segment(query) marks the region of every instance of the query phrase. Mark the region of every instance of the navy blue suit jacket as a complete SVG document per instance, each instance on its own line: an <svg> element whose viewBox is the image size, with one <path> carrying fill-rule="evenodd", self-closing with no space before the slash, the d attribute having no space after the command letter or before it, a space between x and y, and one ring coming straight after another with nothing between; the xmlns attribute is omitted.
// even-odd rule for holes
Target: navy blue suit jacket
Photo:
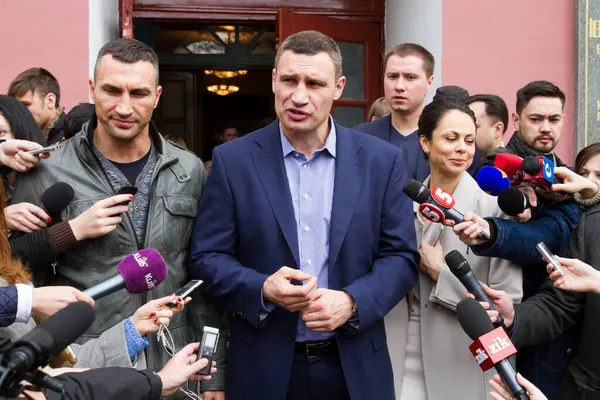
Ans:
<svg viewBox="0 0 600 400"><path fill-rule="evenodd" d="M392 134L397 134L392 127L391 115L389 115L374 121L363 123L353 128L358 131L377 137L389 143ZM430 166L428 161L425 157L422 150L419 146L413 150L416 151L418 155L417 164L414 170L412 170L413 166L410 166L408 179L412 178L422 182L430 175ZM467 171L474 179L480 167L480 158L476 147L472 163Z"/></svg>
<svg viewBox="0 0 600 400"><path fill-rule="evenodd" d="M227 400L267 399L278 400L286 398L292 366L295 339L299 314L276 307L265 321L259 322L263 282L283 266L298 268L299 262L296 223L282 152L279 128L276 122L267 127L218 147L214 150L211 171L205 186L193 233L189 266L191 277L204 280L206 295L227 306L236 316L232 323L227 369ZM412 202L402 193L407 177L401 152L392 145L336 124L337 133L335 178L329 244L329 289L348 291L358 306L359 330L350 336L346 328L336 332L341 360L351 399L394 399L392 368L387 347L383 317L406 295L417 279L417 257Z"/></svg>

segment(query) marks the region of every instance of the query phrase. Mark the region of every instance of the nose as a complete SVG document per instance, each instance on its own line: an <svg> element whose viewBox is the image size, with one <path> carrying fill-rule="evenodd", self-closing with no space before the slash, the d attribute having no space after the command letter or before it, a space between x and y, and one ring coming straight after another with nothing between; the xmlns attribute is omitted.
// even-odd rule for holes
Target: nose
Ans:
<svg viewBox="0 0 600 400"><path fill-rule="evenodd" d="M467 148L467 143L463 140L458 140L457 143L456 151L460 153L462 153L466 152Z"/></svg>
<svg viewBox="0 0 600 400"><path fill-rule="evenodd" d="M130 97L126 94L123 94L120 99L115 109L116 113L122 116L127 116L132 114L133 113L133 109L131 105L131 101Z"/></svg>
<svg viewBox="0 0 600 400"><path fill-rule="evenodd" d="M394 88L397 91L401 92L406 90L406 86L405 81L402 77L399 77L396 82L396 84Z"/></svg>
<svg viewBox="0 0 600 400"><path fill-rule="evenodd" d="M551 131L550 126L549 120L548 119L544 119L541 126L540 131L544 133L547 133Z"/></svg>
<svg viewBox="0 0 600 400"><path fill-rule="evenodd" d="M309 96L305 86L303 85L298 85L295 89L292 95L292 102L297 106L302 106L308 104L309 98Z"/></svg>

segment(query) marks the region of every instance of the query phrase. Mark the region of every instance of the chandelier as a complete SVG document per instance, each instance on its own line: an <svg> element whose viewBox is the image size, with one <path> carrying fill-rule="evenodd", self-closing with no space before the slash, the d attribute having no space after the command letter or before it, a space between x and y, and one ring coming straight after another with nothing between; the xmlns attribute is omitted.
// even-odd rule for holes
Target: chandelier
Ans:
<svg viewBox="0 0 600 400"><path fill-rule="evenodd" d="M207 75L213 75L220 79L227 79L234 78L238 76L242 76L247 74L248 70L206 70L203 72Z"/></svg>
<svg viewBox="0 0 600 400"><path fill-rule="evenodd" d="M222 85L212 85L207 87L208 91L216 94L222 96L226 96L239 91L239 87L234 85L226 85L220 84Z"/></svg>

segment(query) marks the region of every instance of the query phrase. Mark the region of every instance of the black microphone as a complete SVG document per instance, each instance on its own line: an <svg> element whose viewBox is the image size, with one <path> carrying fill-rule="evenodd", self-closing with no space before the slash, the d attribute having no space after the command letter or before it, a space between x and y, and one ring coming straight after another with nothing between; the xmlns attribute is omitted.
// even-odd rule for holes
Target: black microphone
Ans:
<svg viewBox="0 0 600 400"><path fill-rule="evenodd" d="M476 300L469 298L465 298L458 303L457 308L457 315L462 328L473 341L478 342L484 342L480 338L486 334L494 330L494 328L489 317L484 309ZM517 381L516 373L513 367L507 359L503 359L495 362L494 367L516 400L529 400L527 393L520 385ZM506 347L514 347L507 336L500 338ZM503 330L496 328L504 335L506 335ZM486 354L484 360L490 356ZM477 361L482 365L484 361ZM482 351L487 352L485 348Z"/></svg>
<svg viewBox="0 0 600 400"><path fill-rule="evenodd" d="M525 211L528 208L532 208L527 195L516 188L509 188L502 191L498 196L498 206L505 214L513 217L518 215Z"/></svg>
<svg viewBox="0 0 600 400"><path fill-rule="evenodd" d="M490 310L495 311L492 301L484 290L479 281L473 272L469 264L462 254L456 250L454 250L445 255L445 261L450 270L459 280L467 290L470 293L474 295L475 299L479 302L488 302ZM495 325L504 327L504 318L499 314Z"/></svg>
<svg viewBox="0 0 600 400"><path fill-rule="evenodd" d="M439 218L439 213L443 213L444 219L449 219L457 223L464 222L464 215L453 207L455 201L450 194L439 189L436 190L441 193L436 193L436 197L432 196L431 192L427 187L417 180L410 179L404 188L404 193L415 202L420 204L429 206L431 208L425 208L420 212L432 222L442 222L433 218ZM490 238L488 234L482 231L478 235L479 240L489 240Z"/></svg>
<svg viewBox="0 0 600 400"><path fill-rule="evenodd" d="M35 375L39 367L45 366L65 348L83 334L91 325L95 317L94 308L85 302L76 302L59 311L17 341L6 351L2 355L0 363L0 394L9 393L19 387L21 381L30 379L29 374Z"/></svg>
<svg viewBox="0 0 600 400"><path fill-rule="evenodd" d="M52 223L61 222L60 214L73 199L74 197L74 190L70 184L63 182L58 182L44 191L40 198L42 207L52 219Z"/></svg>

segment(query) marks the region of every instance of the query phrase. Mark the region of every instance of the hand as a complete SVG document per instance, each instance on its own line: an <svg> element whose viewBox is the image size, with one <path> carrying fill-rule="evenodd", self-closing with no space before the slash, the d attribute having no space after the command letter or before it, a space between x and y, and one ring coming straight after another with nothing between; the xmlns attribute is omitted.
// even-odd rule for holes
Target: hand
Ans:
<svg viewBox="0 0 600 400"><path fill-rule="evenodd" d="M486 241L478 238L479 232L484 232L490 235L490 229L489 222L476 214L469 211L465 215L463 222L457 224L453 227L454 233L458 235L461 241L469 246L479 245Z"/></svg>
<svg viewBox="0 0 600 400"><path fill-rule="evenodd" d="M162 369L157 374L160 378L162 382L162 388L161 397L166 397L175 393L180 386L189 380L195 381L211 379L211 375L202 375L196 373L208 365L208 360L205 358L198 360L196 354L199 347L199 343L190 343L174 355ZM213 361L211 368L211 374L216 372L216 365Z"/></svg>
<svg viewBox="0 0 600 400"><path fill-rule="evenodd" d="M537 207L537 196L534 189L528 186L523 186L518 188L522 193L526 195L532 207ZM531 208L527 208L521 213L512 218L518 222L524 223L528 221L532 217L532 213Z"/></svg>
<svg viewBox="0 0 600 400"><path fill-rule="evenodd" d="M496 374L489 382L490 385L495 392L490 392L490 396L495 400L511 400L515 399L506 385L501 379L499 375ZM528 393L530 400L548 400L540 390L534 385L522 376L521 374L517 374L517 381L526 392Z"/></svg>
<svg viewBox="0 0 600 400"><path fill-rule="evenodd" d="M123 195L118 195L96 202L87 210L69 222L75 238L79 241L86 239L94 238L103 236L113 231L121 222L123 218L119 215L129 211L128 205L118 205L132 199L134 195L128 194Z"/></svg>
<svg viewBox="0 0 600 400"><path fill-rule="evenodd" d="M29 203L23 202L7 206L4 210L7 221L8 228L15 231L20 231L28 233L40 230L46 227L51 220L47 213L39 207Z"/></svg>
<svg viewBox="0 0 600 400"><path fill-rule="evenodd" d="M550 278L554 281L554 286L562 290L587 293L590 292L600 294L600 272L593 267L577 259L562 258L557 256L556 258L564 268L566 275L565 277L558 271L554 271L551 264L548 263L547 270L550 274Z"/></svg>
<svg viewBox="0 0 600 400"><path fill-rule="evenodd" d="M27 151L36 150L43 148L40 144L28 141L12 139L13 140L8 140L0 144L0 164L9 167L18 172L25 172L29 170L39 163L41 159L49 158L50 154L45 153L35 156L26 153Z"/></svg>
<svg viewBox="0 0 600 400"><path fill-rule="evenodd" d="M91 297L72 287L66 286L47 286L47 287L33 288L32 312L45 316L49 316L64 308L68 305L79 301L83 301L89 304L93 307L95 303Z"/></svg>
<svg viewBox="0 0 600 400"><path fill-rule="evenodd" d="M479 302L487 312L492 322L496 323L499 313L504 319L504 323L507 328L511 327L514 321L515 312L514 309L514 304L505 291L497 290L489 288L487 285L481 282L481 285L488 296L492 300L495 311L491 311L488 302ZM465 297L475 298L471 293L467 292Z"/></svg>
<svg viewBox="0 0 600 400"><path fill-rule="evenodd" d="M420 267L421 271L431 277L435 281L437 281L444 264L444 259L443 248L439 240L433 247L424 241L422 241L419 248L420 260Z"/></svg>
<svg viewBox="0 0 600 400"><path fill-rule="evenodd" d="M283 266L277 272L267 278L263 285L263 296L268 300L278 305L291 312L297 312L307 307L313 298L315 290L317 289L317 278L296 269ZM302 285L296 285L292 284L292 280L302 282L306 282Z"/></svg>
<svg viewBox="0 0 600 400"><path fill-rule="evenodd" d="M202 399L205 400L225 400L225 392L223 391L205 391L203 392L202 393Z"/></svg>
<svg viewBox="0 0 600 400"><path fill-rule="evenodd" d="M191 297L186 298L185 301L173 295L150 301L139 308L138 308L130 319L140 335L145 335L151 333L157 332L159 328L162 324L168 326L173 315L182 311L185 305L191 301ZM167 304L171 302L177 302L177 308L168 308Z"/></svg>
<svg viewBox="0 0 600 400"><path fill-rule="evenodd" d="M552 191L575 194L579 192L582 198L586 199L595 196L599 189L598 185L592 181L576 173L565 167L556 167L554 170L554 175L562 180L562 183L556 183L552 185Z"/></svg>
<svg viewBox="0 0 600 400"><path fill-rule="evenodd" d="M317 289L315 297L308 307L301 311L302 320L306 323L306 327L316 332L331 332L343 325L352 317L353 313L352 311L355 303L353 298L347 292L327 289Z"/></svg>

